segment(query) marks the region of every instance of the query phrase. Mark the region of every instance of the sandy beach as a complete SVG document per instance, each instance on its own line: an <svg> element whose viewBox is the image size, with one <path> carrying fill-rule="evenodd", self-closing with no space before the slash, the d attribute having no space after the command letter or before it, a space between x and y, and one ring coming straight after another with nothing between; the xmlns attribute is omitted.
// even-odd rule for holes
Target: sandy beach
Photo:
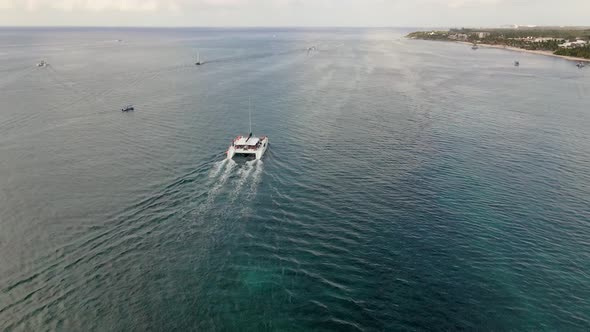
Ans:
<svg viewBox="0 0 590 332"><path fill-rule="evenodd" d="M560 58L571 61L579 61L586 62L590 63L590 59L581 58L568 56L557 55L550 51L533 50L529 50L501 45L483 44L478 44L479 47L492 48L507 50L511 51L527 53L555 57ZM457 41L457 43L468 45L472 45L472 43L467 42Z"/></svg>

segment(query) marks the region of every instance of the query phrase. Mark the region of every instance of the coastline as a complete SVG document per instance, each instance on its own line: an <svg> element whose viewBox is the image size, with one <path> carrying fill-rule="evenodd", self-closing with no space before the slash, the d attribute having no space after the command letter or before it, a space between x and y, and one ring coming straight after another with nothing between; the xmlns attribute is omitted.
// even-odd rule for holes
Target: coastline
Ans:
<svg viewBox="0 0 590 332"><path fill-rule="evenodd" d="M557 55L550 51L534 50L528 50L515 47L506 46L502 45L482 44L476 44L480 47L500 49L518 52L533 54L549 56L564 59L564 60L590 63L590 59L574 57L570 56ZM472 43L460 41L448 41L467 45L472 45Z"/></svg>

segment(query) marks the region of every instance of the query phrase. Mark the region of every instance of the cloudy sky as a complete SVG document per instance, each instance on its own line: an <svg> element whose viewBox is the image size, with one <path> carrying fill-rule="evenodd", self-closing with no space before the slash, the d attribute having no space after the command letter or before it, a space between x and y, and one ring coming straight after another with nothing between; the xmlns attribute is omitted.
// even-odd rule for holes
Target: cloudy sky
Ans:
<svg viewBox="0 0 590 332"><path fill-rule="evenodd" d="M428 26L495 26L511 24L560 25L590 25L590 0L383 0L0 0L0 25L5 26L229 26Z"/></svg>

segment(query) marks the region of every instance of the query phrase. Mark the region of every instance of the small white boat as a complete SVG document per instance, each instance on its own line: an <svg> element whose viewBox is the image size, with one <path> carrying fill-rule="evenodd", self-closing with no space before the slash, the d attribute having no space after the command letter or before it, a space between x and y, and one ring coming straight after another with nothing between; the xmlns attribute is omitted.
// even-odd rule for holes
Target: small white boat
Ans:
<svg viewBox="0 0 590 332"><path fill-rule="evenodd" d="M269 145L269 138L266 136L258 137L254 136L252 132L251 117L251 111L249 106L250 134L247 136L239 136L233 139L227 151L227 158L232 159L236 156L254 156L256 160L261 160Z"/></svg>
<svg viewBox="0 0 590 332"><path fill-rule="evenodd" d="M37 67L47 67L48 65L49 64L45 61L44 60L40 61L37 65Z"/></svg>

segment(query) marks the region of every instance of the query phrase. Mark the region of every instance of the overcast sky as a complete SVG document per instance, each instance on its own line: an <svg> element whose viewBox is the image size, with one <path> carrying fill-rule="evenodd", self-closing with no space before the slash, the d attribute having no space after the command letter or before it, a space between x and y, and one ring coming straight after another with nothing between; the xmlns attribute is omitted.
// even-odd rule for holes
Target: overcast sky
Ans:
<svg viewBox="0 0 590 332"><path fill-rule="evenodd" d="M395 27L406 26L497 26L510 24L553 25L590 25L590 0L383 0L0 0L0 26L48 26L52 25L69 26L391 26Z"/></svg>

